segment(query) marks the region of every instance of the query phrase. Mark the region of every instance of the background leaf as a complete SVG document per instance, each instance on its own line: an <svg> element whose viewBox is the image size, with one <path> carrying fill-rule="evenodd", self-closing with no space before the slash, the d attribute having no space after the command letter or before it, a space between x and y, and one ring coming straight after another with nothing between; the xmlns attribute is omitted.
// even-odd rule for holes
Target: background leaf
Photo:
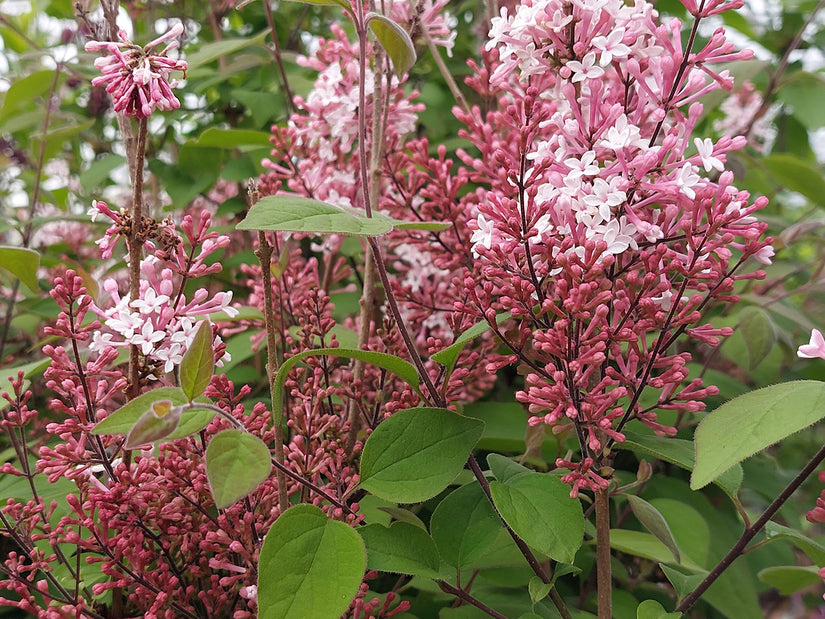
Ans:
<svg viewBox="0 0 825 619"><path fill-rule="evenodd" d="M179 381L181 389L190 401L203 393L209 384L213 374L214 362L212 327L208 319L200 322L194 337L182 358L179 370Z"/></svg>
<svg viewBox="0 0 825 619"><path fill-rule="evenodd" d="M357 528L357 532L364 542L367 554L367 568L380 571L423 576L437 579L440 562L439 553L433 540L427 532L416 525L405 522L394 522L388 527L378 524L372 524Z"/></svg>
<svg viewBox="0 0 825 619"><path fill-rule="evenodd" d="M35 251L28 248L0 246L0 267L8 271L22 282L33 292L38 291L37 278L37 272L40 262L40 255Z"/></svg>
<svg viewBox="0 0 825 619"><path fill-rule="evenodd" d="M376 13L368 13L366 17L367 23L384 49L391 59L395 73L400 78L415 64L416 60L415 48L409 35L399 24L387 17Z"/></svg>

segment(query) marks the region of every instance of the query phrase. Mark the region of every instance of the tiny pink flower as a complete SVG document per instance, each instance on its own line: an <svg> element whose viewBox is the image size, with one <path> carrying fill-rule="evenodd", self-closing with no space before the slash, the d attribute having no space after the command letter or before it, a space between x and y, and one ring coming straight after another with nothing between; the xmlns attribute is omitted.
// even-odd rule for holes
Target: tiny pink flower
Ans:
<svg viewBox="0 0 825 619"><path fill-rule="evenodd" d="M604 69L596 64L596 53L591 51L583 57L581 62L577 61L569 61L566 65L574 74L571 81L574 83L596 78L601 77L604 73Z"/></svg>
<svg viewBox="0 0 825 619"><path fill-rule="evenodd" d="M724 165L720 159L713 156L714 145L712 140L709 137L703 140L699 138L695 138L694 143L698 151L703 165L706 172L710 172L711 169L715 169L719 171L724 171Z"/></svg>
<svg viewBox="0 0 825 619"><path fill-rule="evenodd" d="M798 349L797 354L800 358L820 358L825 359L825 339L822 333L817 329L813 329L809 344L800 346Z"/></svg>

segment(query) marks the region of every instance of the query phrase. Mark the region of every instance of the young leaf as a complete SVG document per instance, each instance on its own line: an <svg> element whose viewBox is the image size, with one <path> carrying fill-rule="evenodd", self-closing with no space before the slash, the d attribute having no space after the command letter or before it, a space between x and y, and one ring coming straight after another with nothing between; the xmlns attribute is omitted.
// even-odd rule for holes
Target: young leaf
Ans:
<svg viewBox="0 0 825 619"><path fill-rule="evenodd" d="M413 408L397 412L379 425L366 441L361 460L361 487L384 499L404 503L411 503L425 500L438 494L458 475L483 431L483 422L462 416L445 409L435 408Z"/></svg>
<svg viewBox="0 0 825 619"><path fill-rule="evenodd" d="M177 427L171 434L167 436L167 440L172 440L188 436L198 432L206 427L216 415L215 411L207 408L197 407L197 401L191 405L186 405L180 406L181 410L181 418Z"/></svg>
<svg viewBox="0 0 825 619"><path fill-rule="evenodd" d="M364 544L354 529L344 523L328 519L319 508L307 503L292 507L279 516L267 534L260 553L258 568L258 615L260 619L290 619L300 617L319 619L338 619L346 610L360 587L366 566L366 553Z"/></svg>
<svg viewBox="0 0 825 619"><path fill-rule="evenodd" d="M519 464L513 460L498 454L492 453L487 456L487 463L491 470L497 481L505 483L511 481L517 477L534 472L530 469Z"/></svg>
<svg viewBox="0 0 825 619"><path fill-rule="evenodd" d="M275 195L264 197L252 206L244 220L237 224L236 228L243 230L258 230L313 233L318 234L338 234L362 236L376 236L388 233L392 230L391 220L383 216L375 216L371 218L356 215L338 206L295 195Z"/></svg>
<svg viewBox="0 0 825 619"><path fill-rule="evenodd" d="M540 579L534 575L528 583L528 589L531 601L534 605L546 597L550 592L553 586L551 583L545 583Z"/></svg>
<svg viewBox="0 0 825 619"><path fill-rule="evenodd" d="M503 529L501 522L489 501L478 484L470 483L455 490L439 503L432 515L430 523L432 536L443 560L449 565L462 569L484 555L492 543Z"/></svg>
<svg viewBox="0 0 825 619"><path fill-rule="evenodd" d="M640 497L633 495L627 495L626 497L633 513L644 527L664 544L672 554L675 561L680 563L680 551L667 522L660 512L652 505Z"/></svg>
<svg viewBox="0 0 825 619"><path fill-rule="evenodd" d="M783 539L788 540L800 550L805 553L812 562L820 566L825 565L825 546L811 538L795 530L771 521L765 524L765 531L766 541L771 541Z"/></svg>
<svg viewBox="0 0 825 619"><path fill-rule="evenodd" d="M270 450L258 437L251 434L232 429L220 432L211 439L206 451L206 471L216 506L220 508L228 507L257 488L268 477L271 467Z"/></svg>
<svg viewBox="0 0 825 619"><path fill-rule="evenodd" d="M139 418L130 431L124 444L124 449L131 450L167 437L177 428L181 415L181 408L168 400L157 400L152 403L149 409Z"/></svg>
<svg viewBox="0 0 825 619"><path fill-rule="evenodd" d="M809 426L825 417L825 382L815 381L793 381L756 390L727 402L705 417L699 425L695 433L696 463L691 479L691 489L696 490L708 484L733 466L771 445Z"/></svg>
<svg viewBox="0 0 825 619"><path fill-rule="evenodd" d="M426 531L413 524L405 522L393 522L389 528L379 524L372 524L361 527L357 530L364 542L367 554L367 568L379 571L422 576L437 579L440 560L434 541Z"/></svg>
<svg viewBox="0 0 825 619"><path fill-rule="evenodd" d="M395 506L384 506L382 507L378 507L377 509L389 515L393 520L410 524L418 527L426 532L427 528L426 526L419 517L409 510Z"/></svg>
<svg viewBox="0 0 825 619"><path fill-rule="evenodd" d="M40 259L40 255L35 251L28 248L0 246L0 267L6 270L23 283L33 292L38 291L37 278L37 271L39 267Z"/></svg>
<svg viewBox="0 0 825 619"><path fill-rule="evenodd" d="M202 394L208 386L213 374L214 364L213 337L211 323L207 320L203 320L199 325L191 344L187 349L182 358L179 370L179 377L180 387L190 402L196 397Z"/></svg>
<svg viewBox="0 0 825 619"><path fill-rule="evenodd" d="M366 17L367 23L372 30L379 42L391 59L395 73L400 78L415 64L416 60L415 48L409 35L399 24L384 16L370 11Z"/></svg>
<svg viewBox="0 0 825 619"><path fill-rule="evenodd" d="M504 520L524 541L544 554L560 562L571 563L583 541L584 519L580 502L569 497L570 487L555 476L532 472L511 477L506 482L494 481L490 483L490 490L496 507Z"/></svg>
<svg viewBox="0 0 825 619"><path fill-rule="evenodd" d="M105 419L95 425L92 429L92 433L100 435L107 434L128 434L143 414L149 410L154 402L168 400L174 405L182 405L188 402L186 395L179 388L171 387L161 387L140 395L112 413Z"/></svg>

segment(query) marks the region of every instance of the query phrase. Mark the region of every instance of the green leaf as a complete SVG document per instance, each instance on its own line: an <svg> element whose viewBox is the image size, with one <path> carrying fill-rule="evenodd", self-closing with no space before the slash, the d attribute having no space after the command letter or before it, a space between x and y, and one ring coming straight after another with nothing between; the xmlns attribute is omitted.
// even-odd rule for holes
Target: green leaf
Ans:
<svg viewBox="0 0 825 619"><path fill-rule="evenodd" d="M663 572L672 585L677 595L678 600L680 600L697 588L697 587L704 579L708 572L703 571L693 574L687 574L681 571L666 565L659 565Z"/></svg>
<svg viewBox="0 0 825 619"><path fill-rule="evenodd" d="M769 520L764 529L767 540L777 540L784 539L788 540L808 556L811 561L817 565L821 566L825 566L825 546L795 530Z"/></svg>
<svg viewBox="0 0 825 619"><path fill-rule="evenodd" d="M437 578L440 560L434 541L426 531L415 525L405 522L394 522L389 528L379 524L370 524L357 529L367 550L367 568L385 572L424 576L430 578Z"/></svg>
<svg viewBox="0 0 825 619"><path fill-rule="evenodd" d="M35 251L30 249L19 247L0 246L0 268L5 269L27 286L33 292L38 292L37 277L37 271L39 267L40 259L40 255Z"/></svg>
<svg viewBox="0 0 825 619"><path fill-rule="evenodd" d="M149 409L139 418L130 431L123 446L127 450L136 449L167 437L177 428L181 417L181 409L168 400L159 400L152 403Z"/></svg>
<svg viewBox="0 0 825 619"><path fill-rule="evenodd" d="M506 482L496 481L490 482L490 490L496 507L504 520L526 543L555 560L571 564L583 540L584 520L580 502L570 497L570 487L555 476L532 472L508 478Z"/></svg>
<svg viewBox="0 0 825 619"><path fill-rule="evenodd" d="M311 356L332 356L343 357L363 361L390 371L413 387L418 390L419 381L417 372L414 366L401 358L389 354L349 348L320 348L302 352L286 359L277 372L273 381L273 400L274 404L273 417L275 423L280 423L283 414L284 398L284 384L290 370L299 362Z"/></svg>
<svg viewBox="0 0 825 619"><path fill-rule="evenodd" d="M350 4L343 0L290 0L292 1L300 3L317 5L336 6L334 5L340 6L345 9L351 9Z"/></svg>
<svg viewBox="0 0 825 619"><path fill-rule="evenodd" d="M718 477L733 466L773 444L807 427L825 417L825 382L815 381L793 381L756 390L727 402L705 417L699 425L695 433L696 463L691 479L691 488L695 490L703 487Z"/></svg>
<svg viewBox="0 0 825 619"><path fill-rule="evenodd" d="M385 506L383 507L378 507L377 509L389 515L393 519L400 522L404 522L418 527L427 532L427 527L421 520L419 517L409 510L395 506Z"/></svg>
<svg viewBox="0 0 825 619"><path fill-rule="evenodd" d="M267 534L260 553L258 568L258 615L260 619L291 619L301 617L316 619L338 619L347 609L360 588L366 565L366 552L360 536L349 526L341 522L328 519L317 506L302 504L290 508L277 519Z"/></svg>
<svg viewBox="0 0 825 619"><path fill-rule="evenodd" d="M474 339L487 332L490 328L489 322L482 321L469 328L456 338L453 344L431 355L431 359L446 367L448 371L452 369L465 345ZM510 313L503 313L496 316L496 321L498 325L512 317Z"/></svg>
<svg viewBox="0 0 825 619"><path fill-rule="evenodd" d="M520 476L533 473L530 469L519 464L513 460L498 454L492 453L487 456L487 463L491 470L497 481L505 483L511 481Z"/></svg>
<svg viewBox="0 0 825 619"><path fill-rule="evenodd" d="M674 564L673 556L670 550L659 540L654 536L646 532L618 529L612 529L610 533L610 544L613 549L635 556L641 557L659 563ZM681 565L695 571L701 571L703 568L686 556L681 556Z"/></svg>
<svg viewBox="0 0 825 619"><path fill-rule="evenodd" d="M88 192L100 186L109 178L109 174L117 168L127 163L126 158L120 155L115 155L110 153L106 153L96 158L86 170L80 174L79 180L83 188Z"/></svg>
<svg viewBox="0 0 825 619"><path fill-rule="evenodd" d="M214 356L212 326L208 320L202 320L199 325L192 341L182 358L179 369L179 381L181 389L190 402L205 391L212 378L214 366Z"/></svg>
<svg viewBox="0 0 825 619"><path fill-rule="evenodd" d="M227 129L216 127L209 127L200 134L194 144L198 146L232 150L237 148L242 150L255 149L271 146L270 141L271 133L246 129Z"/></svg>
<svg viewBox="0 0 825 619"><path fill-rule="evenodd" d="M738 327L742 333L748 353L748 369L752 370L762 362L772 350L777 340L776 328L769 314L763 308L752 306L747 306L739 314Z"/></svg>
<svg viewBox="0 0 825 619"><path fill-rule="evenodd" d="M776 566L763 569L757 575L761 581L779 590L782 595L789 595L797 591L821 582L821 578L818 573L819 568L815 566Z"/></svg>
<svg viewBox="0 0 825 619"><path fill-rule="evenodd" d="M652 600L646 600L641 602L637 608L637 619L677 619L683 615L677 612L669 613L664 608L658 601Z"/></svg>
<svg viewBox="0 0 825 619"><path fill-rule="evenodd" d="M627 495L626 497L634 514L643 526L666 546L673 556L674 560L678 563L680 562L680 555L679 548L667 522L660 512L652 505L640 497L633 495Z"/></svg>
<svg viewBox="0 0 825 619"><path fill-rule="evenodd" d="M479 450L502 451L524 453L526 448L525 439L528 430L527 419L523 406L517 402L513 401L508 402L484 401L471 403L464 407L463 412L465 416L479 419L485 423L484 433L477 446Z"/></svg>
<svg viewBox="0 0 825 619"><path fill-rule="evenodd" d="M425 500L438 494L458 475L483 431L483 423L440 408L413 408L397 412L379 425L366 441L361 459L361 486L379 497L396 502L411 503Z"/></svg>
<svg viewBox="0 0 825 619"><path fill-rule="evenodd" d="M485 555L492 543L503 529L502 523L478 483L470 483L455 490L439 503L432 515L430 523L432 535L442 558L446 563L459 569L463 568Z"/></svg>
<svg viewBox="0 0 825 619"><path fill-rule="evenodd" d="M407 221L392 219L393 229L398 230L440 231L450 228L452 224L448 222L420 221Z"/></svg>
<svg viewBox="0 0 825 619"><path fill-rule="evenodd" d="M0 112L0 126L18 109L31 106L36 98L47 93L55 79L55 69L49 69L35 72L22 78L14 80L6 92Z"/></svg>
<svg viewBox="0 0 825 619"><path fill-rule="evenodd" d="M143 414L149 410L153 403L164 400L170 401L175 405L182 405L189 402L181 389L174 387L161 387L143 394L132 400L112 413L105 419L94 426L92 430L92 434L128 434Z"/></svg>
<svg viewBox="0 0 825 619"><path fill-rule="evenodd" d="M388 233L392 230L391 220L383 216L374 216L370 218L353 214L354 210L349 210L330 204L296 195L276 195L264 197L251 207L247 215L236 227L237 229L312 233L317 234L340 234L362 236L376 236Z"/></svg>
<svg viewBox="0 0 825 619"><path fill-rule="evenodd" d="M212 420L216 416L216 411L206 408L198 407L196 403L190 406L186 405L180 406L181 412L181 419L176 429L166 437L167 441L185 437L196 433L205 428Z"/></svg>
<svg viewBox="0 0 825 619"><path fill-rule="evenodd" d="M367 23L384 49L391 59L395 73L400 78L415 64L416 60L415 48L409 35L398 23L380 14L371 12L366 15Z"/></svg>
<svg viewBox="0 0 825 619"><path fill-rule="evenodd" d="M817 169L803 160L793 155L785 154L774 154L767 157L762 158L761 162L777 182L789 189L797 192L808 198L813 202L825 206L825 180Z"/></svg>
<svg viewBox="0 0 825 619"><path fill-rule="evenodd" d="M651 456L678 466L691 472L694 467L694 446L692 441L680 439L644 435L631 432L625 432L626 440L621 443L616 443L616 448L629 450L639 454ZM735 465L714 481L733 501L737 501L736 495L743 479L743 474L741 466Z"/></svg>
<svg viewBox="0 0 825 619"><path fill-rule="evenodd" d="M793 114L808 130L813 131L825 126L825 107L821 104L825 97L825 80L819 75L802 71L797 71L786 81L782 85L777 92L777 97L792 108Z"/></svg>
<svg viewBox="0 0 825 619"><path fill-rule="evenodd" d="M271 467L271 460L269 448L257 436L237 430L229 429L220 432L211 439L206 451L206 471L216 506L220 508L228 507L257 488L268 477Z"/></svg>
<svg viewBox="0 0 825 619"><path fill-rule="evenodd" d="M536 604L547 596L553 587L552 583L545 583L540 579L534 575L528 583L528 589L532 604Z"/></svg>
<svg viewBox="0 0 825 619"><path fill-rule="evenodd" d="M191 74L197 71L200 67L221 57L225 57L252 45L261 45L269 32L265 30L251 38L242 38L224 39L219 41L202 44L199 49L193 52L187 54L186 58L188 65L187 71Z"/></svg>

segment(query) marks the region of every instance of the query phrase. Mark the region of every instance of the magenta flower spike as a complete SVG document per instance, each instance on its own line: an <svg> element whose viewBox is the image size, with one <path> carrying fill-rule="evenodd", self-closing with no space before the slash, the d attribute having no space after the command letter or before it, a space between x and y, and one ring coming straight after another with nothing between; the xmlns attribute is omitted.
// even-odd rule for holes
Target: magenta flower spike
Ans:
<svg viewBox="0 0 825 619"><path fill-rule="evenodd" d="M178 47L178 38L184 31L182 23L178 22L167 33L140 47L131 42L124 31L120 30L118 34L122 42L89 41L85 47L86 51L93 52L106 50L111 54L97 59L94 64L103 74L91 80L94 86L105 86L106 91L113 97L115 112L140 118L147 118L157 109L165 111L180 108L180 103L171 90L178 84L176 80L170 78L171 71L187 71L186 61L167 57L168 52ZM170 41L160 53L154 53L154 48L165 41Z"/></svg>

